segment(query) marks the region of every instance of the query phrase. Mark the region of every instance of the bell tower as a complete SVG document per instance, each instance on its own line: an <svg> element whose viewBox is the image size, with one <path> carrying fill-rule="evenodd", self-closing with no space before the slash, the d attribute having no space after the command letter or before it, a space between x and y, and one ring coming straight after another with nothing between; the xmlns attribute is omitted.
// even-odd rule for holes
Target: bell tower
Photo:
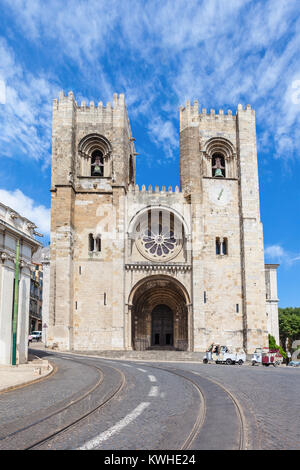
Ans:
<svg viewBox="0 0 300 470"><path fill-rule="evenodd" d="M61 91L58 100L53 101L53 119L51 203L51 276L49 342L56 343L62 349L81 349L80 338L84 333L88 335L98 348L122 348L123 313L116 305L124 304L118 286L123 284L123 265L124 239L118 234L124 222L126 208L125 201L129 185L135 182L135 149L123 94L113 96L113 103L95 105L94 102L77 104L71 91L67 96ZM83 320L83 312L88 312L87 319ZM112 315L107 316L107 305Z"/></svg>
<svg viewBox="0 0 300 470"><path fill-rule="evenodd" d="M239 104L235 115L229 110L226 114L221 109L218 114L212 109L208 114L206 108L199 112L198 101L180 108L180 170L181 188L186 198L187 203L191 204L193 238L192 243L193 307L194 349L203 351L209 342L221 342L233 346L242 346L248 351L267 344L267 329L265 291L263 234L260 218L255 119L255 113L248 104L245 109Z"/></svg>

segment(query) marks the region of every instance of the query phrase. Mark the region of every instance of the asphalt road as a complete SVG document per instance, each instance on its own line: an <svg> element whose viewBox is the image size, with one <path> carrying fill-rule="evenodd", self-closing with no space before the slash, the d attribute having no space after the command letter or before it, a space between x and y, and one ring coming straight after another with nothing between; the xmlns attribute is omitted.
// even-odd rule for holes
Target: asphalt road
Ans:
<svg viewBox="0 0 300 470"><path fill-rule="evenodd" d="M57 367L57 372L45 380L23 388L0 395L0 449L94 449L142 450L217 449L300 449L300 426L299 421L300 399L300 370L283 366L276 368L188 363L157 363L111 360L58 353L49 353L48 359Z"/></svg>

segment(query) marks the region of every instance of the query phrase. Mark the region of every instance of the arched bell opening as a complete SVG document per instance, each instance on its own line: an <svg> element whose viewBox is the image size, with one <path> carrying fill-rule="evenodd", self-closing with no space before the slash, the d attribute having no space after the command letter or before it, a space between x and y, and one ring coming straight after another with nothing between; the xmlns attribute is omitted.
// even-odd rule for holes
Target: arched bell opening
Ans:
<svg viewBox="0 0 300 470"><path fill-rule="evenodd" d="M189 350L189 313L188 308L189 302L185 288L176 280L167 276L151 276L141 282L133 290L130 296L132 328L132 346L134 350L160 349Z"/></svg>

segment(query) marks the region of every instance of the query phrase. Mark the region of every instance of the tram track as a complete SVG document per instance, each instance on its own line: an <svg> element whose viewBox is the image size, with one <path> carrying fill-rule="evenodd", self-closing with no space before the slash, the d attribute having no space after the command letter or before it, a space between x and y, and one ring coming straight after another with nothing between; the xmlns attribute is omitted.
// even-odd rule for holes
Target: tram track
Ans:
<svg viewBox="0 0 300 470"><path fill-rule="evenodd" d="M181 374L172 370L159 367L150 366L154 368L170 373L186 380L192 384L196 389L199 395L200 399L200 404L194 425L192 429L181 445L179 450L186 450L191 449L191 446L195 438L199 432L202 427L205 420L206 410L206 399L201 389L195 381L190 378L188 378Z"/></svg>
<svg viewBox="0 0 300 470"><path fill-rule="evenodd" d="M190 382L197 390L199 394L201 403L196 418L195 423L192 430L186 438L179 450L196 450L197 448L192 448L192 445L203 428L207 415L207 402L208 398L199 384L194 380L186 375L185 371L180 370L180 371L151 365L150 367L174 374ZM225 386L210 378L205 377L206 380L216 385L223 390L230 398L235 408L239 423L239 431L238 444L236 450L246 450L248 441L246 429L247 429L245 417L241 405L237 399ZM200 373L193 371L191 373L201 377Z"/></svg>
<svg viewBox="0 0 300 470"><path fill-rule="evenodd" d="M0 449L15 449L30 450L42 448L47 442L51 448L51 442L65 433L74 430L95 413L118 396L123 389L126 383L125 373L119 368L103 362L100 366L91 363L88 359L78 360L69 355L68 360L98 370L98 380L88 390L64 406L59 408L54 412L7 435L0 439ZM203 377L198 372L155 365L151 363L147 364L143 363L145 367L158 370L175 375L188 382L195 388L199 397L199 402L195 408L196 414L193 427L184 438L182 444L178 446L178 450L195 450L204 448L208 428L213 435L218 424L218 414L212 414L209 388L208 384L214 384L220 396L220 391L228 397L233 405L227 413L229 422L234 422L236 412L237 422L232 427L238 435L237 443L231 442L228 447L239 450L247 449L246 425L243 410L238 400L225 386L210 378ZM95 402L96 396L91 400L92 395L96 394L105 381L106 375L102 370L109 370L115 373L114 385L107 383L106 386L110 388L100 400L83 413L77 414L76 418L71 416L65 423L66 413L87 400ZM51 430L51 432L45 432L45 428ZM25 445L19 445L24 439ZM67 359L59 355L59 359ZM32 437L28 443L28 435ZM219 408L218 413L223 410ZM215 423L211 422L215 418ZM61 421L61 425L56 424ZM107 374L110 378L111 374Z"/></svg>
<svg viewBox="0 0 300 470"><path fill-rule="evenodd" d="M235 406L236 411L239 419L240 428L239 437L239 443L238 450L246 450L248 446L247 430L246 421L243 411L242 407L238 400L224 385L219 383L219 382L212 379L206 377L206 379L214 383L225 391L231 399ZM193 373L197 375L202 375L197 372L193 371Z"/></svg>
<svg viewBox="0 0 300 470"><path fill-rule="evenodd" d="M126 382L124 372L109 365L99 367L93 364L88 363L85 361L81 361L69 358L74 362L96 369L98 373L98 381L82 394L62 407L49 414L44 417L18 429L0 438L0 449L9 449L30 450L37 449L42 445L82 422L94 413L105 406L111 401L116 398L124 387ZM85 408L86 404L84 401L92 402L92 398L97 399L91 396L99 391L104 381L103 369L108 368L115 371L120 378L113 390L105 394L101 401L78 416L65 424L56 424L62 421L66 422L66 412L72 414L74 408L80 404ZM28 436L35 436L39 435L38 439L36 438L28 442ZM46 428L53 431L46 433L42 431ZM20 445L20 441L25 442L25 445Z"/></svg>

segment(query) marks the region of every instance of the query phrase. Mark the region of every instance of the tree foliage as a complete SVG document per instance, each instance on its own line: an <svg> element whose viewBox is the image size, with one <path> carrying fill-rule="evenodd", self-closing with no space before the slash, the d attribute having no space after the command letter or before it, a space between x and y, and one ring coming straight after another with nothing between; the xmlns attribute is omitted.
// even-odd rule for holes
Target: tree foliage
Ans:
<svg viewBox="0 0 300 470"><path fill-rule="evenodd" d="M269 348L272 349L279 349L281 354L284 358L286 358L286 354L282 347L276 344L276 341L274 337L275 336L268 335L269 339Z"/></svg>
<svg viewBox="0 0 300 470"><path fill-rule="evenodd" d="M279 308L279 331L281 344L285 347L286 342L287 338L291 347L292 342L296 340L300 340L300 307L296 308L288 307L286 308Z"/></svg>

